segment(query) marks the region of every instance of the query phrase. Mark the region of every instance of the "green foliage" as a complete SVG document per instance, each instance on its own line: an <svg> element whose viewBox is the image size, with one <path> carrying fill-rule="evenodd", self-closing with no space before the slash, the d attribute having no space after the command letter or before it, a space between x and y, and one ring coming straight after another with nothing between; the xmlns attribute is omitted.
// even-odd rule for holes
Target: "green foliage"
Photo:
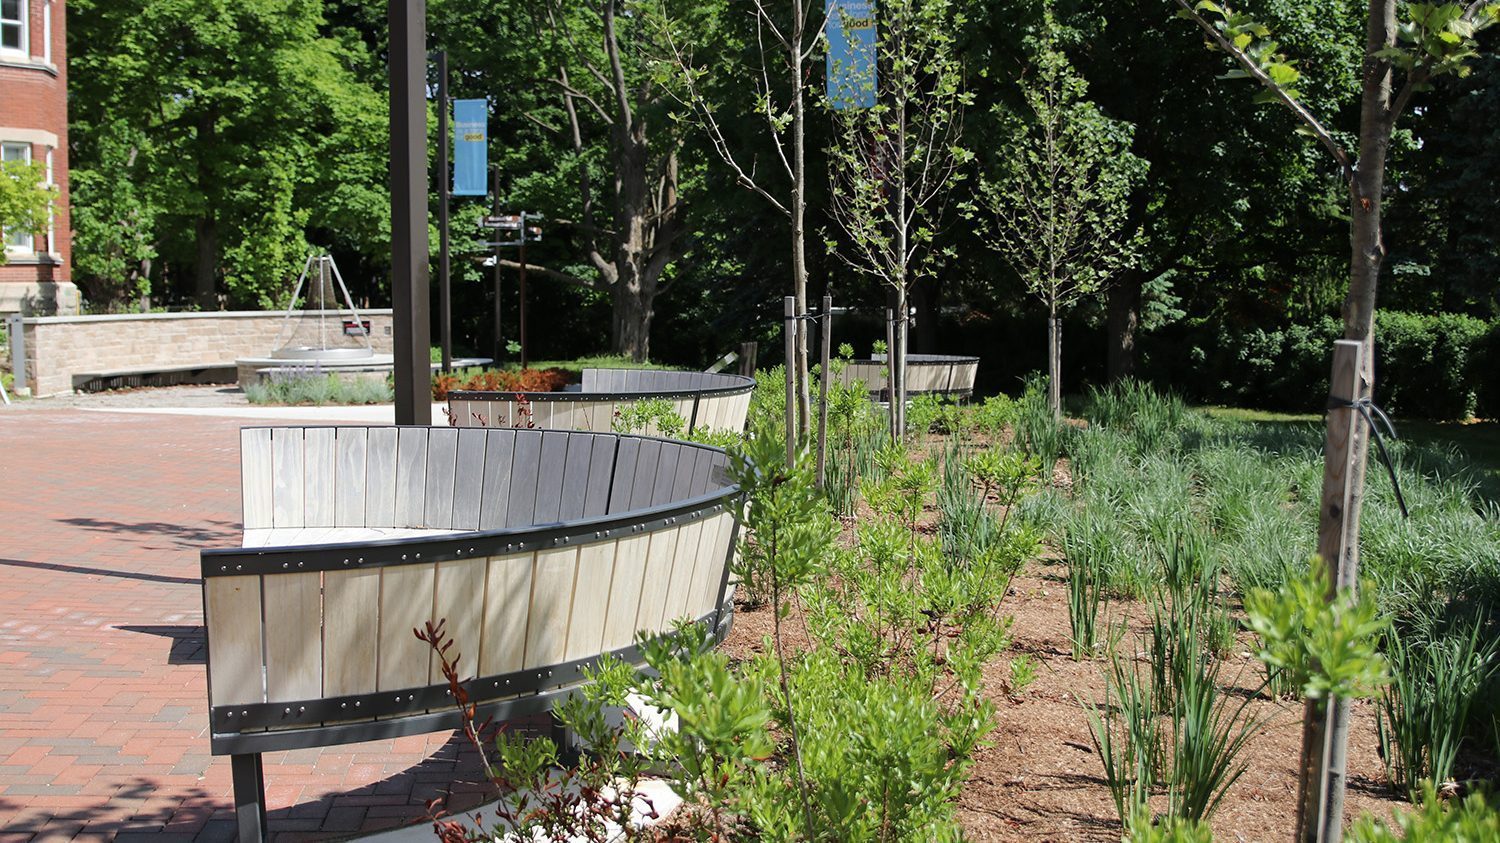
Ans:
<svg viewBox="0 0 1500 843"><path fill-rule="evenodd" d="M1286 674L1285 680L1305 697L1318 700L1331 696L1349 699L1372 697L1390 679L1385 659L1377 652L1377 640L1388 622L1380 617L1371 589L1365 588L1357 597L1348 589L1340 589L1331 602L1328 567L1315 556L1302 576L1288 579L1276 594L1266 589L1256 589L1245 595L1246 623L1260 639L1259 658L1272 670Z"/></svg>
<svg viewBox="0 0 1500 843"><path fill-rule="evenodd" d="M53 199L56 195L56 189L47 185L45 167L41 161L0 161L0 228L8 232L23 231L38 235L46 231ZM6 262L5 250L0 243L0 266Z"/></svg>
<svg viewBox="0 0 1500 843"><path fill-rule="evenodd" d="M657 398L629 403L623 410L618 410L611 422L611 429L617 433L643 434L671 439L682 439L687 423L677 411L673 402L662 398Z"/></svg>
<svg viewBox="0 0 1500 843"><path fill-rule="evenodd" d="M245 387L246 399L252 404L285 405L362 405L391 403L394 399L394 390L386 379L345 378L335 374L323 374L311 370L274 375Z"/></svg>
<svg viewBox="0 0 1500 843"><path fill-rule="evenodd" d="M825 569L837 529L813 483L811 460L805 452L799 455L793 468L786 467L784 441L757 427L740 453L743 459L731 460L731 474L751 501L744 513L741 552L733 571L752 606L788 598Z"/></svg>
<svg viewBox="0 0 1500 843"><path fill-rule="evenodd" d="M1418 808L1412 811L1396 810L1389 824L1367 816L1357 821L1349 830L1348 839L1353 843L1476 843L1480 841L1500 839L1500 812L1488 801L1483 793L1474 793L1455 801L1440 798L1431 782L1424 782Z"/></svg>
<svg viewBox="0 0 1500 843"><path fill-rule="evenodd" d="M1027 653L1013 658L1009 662L1010 677L1008 692L1013 696L1022 694L1037 678L1036 659Z"/></svg>
<svg viewBox="0 0 1500 843"><path fill-rule="evenodd" d="M1470 720L1470 710L1488 689L1486 684L1500 667L1500 641L1492 638L1482 617L1447 628L1405 629L1396 624L1386 632L1385 643L1391 666L1391 682L1383 689L1377 711L1377 728L1388 777L1394 786L1405 789L1415 802L1426 782L1446 783L1451 780Z"/></svg>
<svg viewBox="0 0 1500 843"><path fill-rule="evenodd" d="M1148 811L1143 809L1140 816L1129 823L1129 835L1125 843L1213 843L1212 829L1207 822L1182 819L1171 815L1164 816L1153 822Z"/></svg>

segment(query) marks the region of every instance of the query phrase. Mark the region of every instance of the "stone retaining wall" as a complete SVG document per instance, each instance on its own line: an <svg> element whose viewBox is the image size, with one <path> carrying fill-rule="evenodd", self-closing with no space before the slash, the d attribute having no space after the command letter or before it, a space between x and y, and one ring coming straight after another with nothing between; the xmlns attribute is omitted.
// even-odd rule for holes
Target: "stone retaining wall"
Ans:
<svg viewBox="0 0 1500 843"><path fill-rule="evenodd" d="M77 374L211 365L233 368L237 358L267 356L287 329L284 311L250 311L236 312L166 313L25 318L12 318L8 327L16 335L18 323L24 340L26 363L26 385L38 396L72 392ZM392 352L392 313L391 309L360 311L361 318L371 323L371 343L378 354ZM293 333L299 343L316 334L319 315L324 315L343 343L356 342L341 336L341 314L333 312L304 311Z"/></svg>

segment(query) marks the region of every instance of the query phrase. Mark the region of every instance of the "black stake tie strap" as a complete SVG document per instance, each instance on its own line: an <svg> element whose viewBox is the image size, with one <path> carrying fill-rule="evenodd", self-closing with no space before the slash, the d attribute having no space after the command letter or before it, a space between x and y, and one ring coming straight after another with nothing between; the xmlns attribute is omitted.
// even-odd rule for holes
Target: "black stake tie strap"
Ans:
<svg viewBox="0 0 1500 843"><path fill-rule="evenodd" d="M1330 396L1327 406L1328 410L1351 409L1359 413L1371 431L1381 461L1386 468L1393 487L1399 508L1404 518L1409 518L1409 513L1395 469L1393 461L1388 452L1380 429L1382 425L1392 441L1398 438L1389 416L1367 396L1353 401L1346 401Z"/></svg>

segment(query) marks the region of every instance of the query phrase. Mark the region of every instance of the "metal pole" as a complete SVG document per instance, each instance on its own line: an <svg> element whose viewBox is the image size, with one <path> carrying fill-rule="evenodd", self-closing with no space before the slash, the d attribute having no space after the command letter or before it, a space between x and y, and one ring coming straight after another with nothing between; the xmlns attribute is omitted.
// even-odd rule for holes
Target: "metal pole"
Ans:
<svg viewBox="0 0 1500 843"><path fill-rule="evenodd" d="M518 249L519 275L518 287L519 301L519 310L518 314L519 326L520 366L523 370L527 367L528 359L527 318L527 270L526 253L527 231L527 213L523 211L520 215L520 241Z"/></svg>
<svg viewBox="0 0 1500 843"><path fill-rule="evenodd" d="M895 392L896 380L895 355L894 308L886 308L887 383L885 393L889 408L889 428L892 441L899 442L903 440L898 426L898 421Z"/></svg>
<svg viewBox="0 0 1500 843"><path fill-rule="evenodd" d="M785 373L786 413L785 424L786 462L788 470L795 466L796 442L797 438L796 421L797 414L796 409L797 383L794 373L796 366L796 339L797 335L796 298L788 295L784 300L784 340L786 360L784 369Z"/></svg>
<svg viewBox="0 0 1500 843"><path fill-rule="evenodd" d="M446 373L452 370L452 331L450 243L450 205L451 197L449 96L448 91L448 65L446 49L437 52L439 148L438 152L440 256L439 263L439 310L442 371Z"/></svg>
<svg viewBox="0 0 1500 843"><path fill-rule="evenodd" d="M498 234L495 233L493 276L494 298L494 346L493 357L497 366L503 358L504 348L502 330L502 292L501 253ZM497 166L493 171L493 214L499 216L500 191L499 170Z"/></svg>
<svg viewBox="0 0 1500 843"><path fill-rule="evenodd" d="M826 476L826 445L828 418L828 397L831 357L831 316L832 300L830 295L824 295L822 302L822 311L820 323L821 343L817 446L817 485L819 489L824 488Z"/></svg>
<svg viewBox="0 0 1500 843"><path fill-rule="evenodd" d="M390 38L390 135L393 337L395 389L395 423L409 425L431 425L430 316L430 280L427 218L428 198L425 0L387 0Z"/></svg>

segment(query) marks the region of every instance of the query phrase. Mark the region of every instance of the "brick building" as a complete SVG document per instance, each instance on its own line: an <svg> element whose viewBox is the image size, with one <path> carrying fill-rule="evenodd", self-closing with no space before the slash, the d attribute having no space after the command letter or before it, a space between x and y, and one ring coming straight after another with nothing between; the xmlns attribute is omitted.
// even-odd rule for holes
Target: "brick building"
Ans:
<svg viewBox="0 0 1500 843"><path fill-rule="evenodd" d="M38 237L15 231L2 232L7 263L0 266L0 312L66 313L78 310L79 293L71 281L71 235L69 205L67 83L64 0L0 0L0 155L6 160L31 160L45 163L48 180L58 188L59 196L49 230Z"/></svg>

